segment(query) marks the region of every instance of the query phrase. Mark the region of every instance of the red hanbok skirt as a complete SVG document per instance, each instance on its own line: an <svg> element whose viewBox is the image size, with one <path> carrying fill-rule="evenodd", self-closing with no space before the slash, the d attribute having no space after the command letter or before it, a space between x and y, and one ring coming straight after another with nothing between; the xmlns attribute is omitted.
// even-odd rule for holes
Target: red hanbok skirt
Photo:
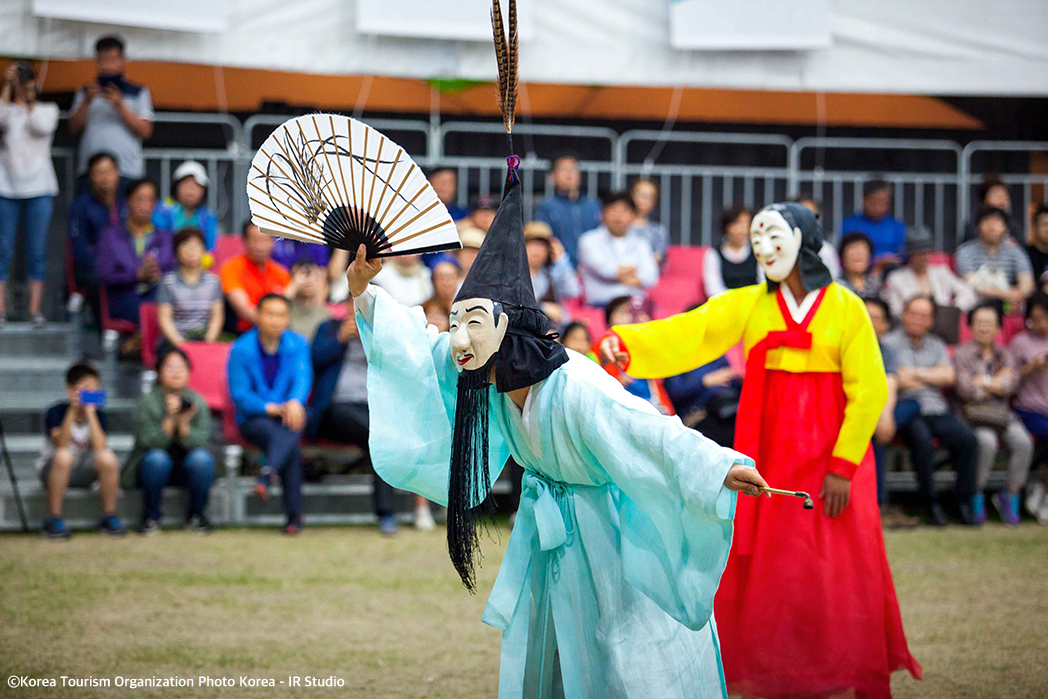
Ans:
<svg viewBox="0 0 1048 699"><path fill-rule="evenodd" d="M845 400L839 373L795 373L773 370L765 372L761 416L739 413L738 421L760 419L759 445L735 444L738 450L754 457L758 469L771 487L808 491L816 501L815 511L804 511L799 500L785 497L739 497L735 520L735 538L714 604L729 692L762 697L831 696L853 690L856 697L890 697L890 672L904 668L919 680L922 668L909 653L885 550L876 495L876 475L872 450L868 450L852 479L849 506L836 519L825 516L819 495L843 419Z"/></svg>

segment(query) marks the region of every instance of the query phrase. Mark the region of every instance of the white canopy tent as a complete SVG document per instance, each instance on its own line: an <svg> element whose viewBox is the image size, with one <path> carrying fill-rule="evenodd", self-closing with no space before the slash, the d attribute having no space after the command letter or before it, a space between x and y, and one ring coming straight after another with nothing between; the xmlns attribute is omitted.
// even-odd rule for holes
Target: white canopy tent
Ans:
<svg viewBox="0 0 1048 699"><path fill-rule="evenodd" d="M822 11L815 32L760 12L767 0L521 0L522 25L527 31L521 47L522 79L530 82L913 94L1048 96L1048 3L1043 0L1000 0L990 5L981 0L804 0L806 12ZM373 3L397 9L404 18L421 17L415 6L445 7L448 20L440 24L440 35L455 34L458 23L466 35L487 22L488 0L233 0L186 3L185 8L205 6L198 31L173 30L139 27L129 18L124 26L58 18L62 4L91 9L92 0L25 0L0 3L0 44L6 54L46 58L90 57L96 37L115 31L127 38L131 58L331 74L366 74L418 78L438 77L490 80L494 74L494 59L489 40L434 39L361 33L359 25L373 26ZM803 33L801 45L827 45L803 50L765 50L767 46L791 45L789 32ZM724 24L722 33L697 28L703 4L709 7L708 22ZM133 0L138 19L145 7L170 8L170 0ZM690 25L697 43L718 48L690 50L672 48L688 41ZM729 34L750 45L726 49L714 39ZM106 20L123 0L103 0ZM418 21L407 34L425 32L425 24ZM731 14L720 11L727 2L735 9ZM737 10L748 2L750 13Z"/></svg>

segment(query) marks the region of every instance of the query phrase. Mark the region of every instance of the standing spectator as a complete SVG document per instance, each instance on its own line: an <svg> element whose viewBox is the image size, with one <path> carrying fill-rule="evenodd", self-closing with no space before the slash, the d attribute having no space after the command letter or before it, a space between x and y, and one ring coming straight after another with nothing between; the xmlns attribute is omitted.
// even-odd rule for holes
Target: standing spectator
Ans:
<svg viewBox="0 0 1048 699"><path fill-rule="evenodd" d="M433 170L430 174L428 180L437 196L447 209L453 221L457 222L467 218L470 214L470 209L457 205L458 189L458 181L456 169L448 167L441 167Z"/></svg>
<svg viewBox="0 0 1048 699"><path fill-rule="evenodd" d="M102 532L111 535L122 535L126 533L116 513L119 478L118 459L108 445L106 414L99 401L100 377L96 369L85 362L70 366L66 374L66 389L68 400L49 407L45 417L45 442L37 467L46 492L47 512L43 525L43 534L49 538L62 539L69 537L69 532L61 516L62 506L67 488L88 488L97 479L103 514L98 526Z"/></svg>
<svg viewBox="0 0 1048 699"><path fill-rule="evenodd" d="M564 153L556 157L551 163L551 181L554 193L540 201L535 209L535 219L543 221L550 226L554 236L562 243L573 265L579 265L578 245L583 234L596 228L601 225L601 205L594 197L581 195L581 176L576 155Z"/></svg>
<svg viewBox="0 0 1048 699"><path fill-rule="evenodd" d="M993 496L992 500L1005 524L1018 525L1021 518L1019 503L1020 494L1029 473L1034 447L1032 437L1009 406L1009 400L1017 385L1018 371L1014 357L995 345L995 338L1001 327L1001 312L993 303L982 303L969 311L968 322L972 332L972 339L957 349L954 356L957 395L963 403L964 414L978 441L978 459L976 491L972 497L971 508L976 524L982 524L986 519L984 491L1002 442L1008 448L1009 458L1006 490Z"/></svg>
<svg viewBox="0 0 1048 699"><path fill-rule="evenodd" d="M285 267L273 261L271 257L274 243L273 237L260 231L258 227L249 220L244 223L242 233L246 252L223 263L220 273L223 291L237 318L236 328L240 332L247 331L256 324L258 303L262 297L268 294L281 294L291 279Z"/></svg>
<svg viewBox="0 0 1048 699"><path fill-rule="evenodd" d="M391 258L390 263L383 266L382 270L375 276L373 282L384 289L398 302L407 306L419 306L432 296L433 288L430 271L421 261L419 255L404 255Z"/></svg>
<svg viewBox="0 0 1048 699"><path fill-rule="evenodd" d="M1008 232L1016 243L1025 239L1021 223L1015 219L1008 187L996 174L987 173L976 190L979 209L990 207L997 208L1005 212ZM978 226L976 220L969 220L965 226L963 241L974 240L978 235Z"/></svg>
<svg viewBox="0 0 1048 699"><path fill-rule="evenodd" d="M1048 440L1048 294L1039 290L1026 301L1026 330L1012 339L1009 350L1018 367L1018 386L1014 401L1014 408L1029 432L1042 441ZM1048 472L1043 472L1042 478L1032 483L1027 492L1026 505L1029 513L1037 517L1040 524L1048 524L1048 498L1045 493L1048 482Z"/></svg>
<svg viewBox="0 0 1048 699"><path fill-rule="evenodd" d="M218 234L217 217L206 204L209 184L209 179L203 164L190 160L182 163L174 172L171 196L160 205L154 214L153 223L159 229L178 231L184 228L197 228L203 232L206 250L210 251L214 250Z"/></svg>
<svg viewBox="0 0 1048 699"><path fill-rule="evenodd" d="M540 221L532 221L525 225L523 230L533 290L542 310L550 320L554 326L559 327L569 320L569 313L562 303L568 299L573 299L581 296L581 290L576 273L561 243L553 236L548 224Z"/></svg>
<svg viewBox="0 0 1048 699"><path fill-rule="evenodd" d="M158 291L157 321L161 335L161 343L177 348L187 341L215 342L221 333L224 323L224 307L220 281L216 275L203 269L202 264L205 251L204 234L199 228L183 228L173 236L173 248L177 263L177 269L164 275Z"/></svg>
<svg viewBox="0 0 1048 699"><path fill-rule="evenodd" d="M256 328L244 334L233 343L228 362L228 376L230 395L236 408L236 418L242 437L265 451L266 463L262 468L254 491L266 500L270 488L279 474L283 487L283 504L287 520L283 532L292 536L301 530L303 509L300 441L306 422L305 405L312 385L313 375L309 344L304 338L288 329L289 301L283 296L269 292L258 301Z"/></svg>
<svg viewBox="0 0 1048 699"><path fill-rule="evenodd" d="M622 296L644 297L647 291L658 282L659 272L652 249L646 240L629 229L635 213L632 200L626 193L613 193L605 199L603 211L603 225L585 234L578 242L579 268L582 278L587 303L593 306L603 307L612 299Z"/></svg>
<svg viewBox="0 0 1048 699"><path fill-rule="evenodd" d="M69 212L69 227L70 249L74 266L74 278L78 287L91 297L97 286L97 275L95 261L96 250L102 231L109 227L118 225L126 207L119 168L114 156L106 152L98 152L89 159L87 175L90 191L78 195L74 200Z"/></svg>
<svg viewBox="0 0 1048 699"><path fill-rule="evenodd" d="M660 264L665 260L667 249L669 245L669 234L666 226L659 222L651 221L650 217L658 203L660 194L658 186L652 180L638 179L631 186L629 192L635 206L636 214L632 229L647 241L655 253L656 261Z"/></svg>
<svg viewBox="0 0 1048 699"><path fill-rule="evenodd" d="M59 114L57 105L51 102L37 103L35 77L30 65L25 62L11 63L5 71L3 87L0 91L0 325L6 321L6 285L17 232L20 222L25 231L30 321L38 327L46 322L41 309L45 268L45 250L54 197L58 192L57 180L51 158L51 146Z"/></svg>
<svg viewBox="0 0 1048 699"><path fill-rule="evenodd" d="M872 246L870 240L863 232L853 232L844 234L840 246L840 256L842 273L837 282L862 297L876 296L881 289L882 279L872 264Z"/></svg>
<svg viewBox="0 0 1048 699"><path fill-rule="evenodd" d="M932 297L937 308L954 307L966 312L978 302L974 291L945 265L930 265L930 259L935 245L928 231L922 227L915 227L908 232L906 247L906 264L888 273L883 294L890 307L893 316L900 317L905 300L918 295Z"/></svg>
<svg viewBox="0 0 1048 699"><path fill-rule="evenodd" d="M902 327L887 336L883 343L894 351L898 362L897 377L900 400L914 399L919 405L919 413L907 422L897 422L898 432L909 449L920 492L926 508L929 524L946 527L948 521L936 498L934 483L934 449L932 441L935 437L949 451L957 473L956 497L964 524L975 524L971 509L971 499L975 492L976 480L976 460L978 443L971 430L950 413L944 391L954 386L955 374L944 341L929 333L934 324L935 307L930 298L914 297L905 304L902 316Z"/></svg>
<svg viewBox="0 0 1048 699"><path fill-rule="evenodd" d="M161 506L164 486L187 487L189 498L184 527L205 534L213 529L205 513L209 493L215 474L214 458L208 448L211 430L211 412L202 397L187 387L191 369L189 359L182 350L172 347L160 355L157 362L157 384L151 392L142 396L137 403L134 415L135 433L134 448L122 470L122 486L126 489L141 487L144 501L143 517L138 532L148 535L159 530L162 515Z"/></svg>
<svg viewBox="0 0 1048 699"><path fill-rule="evenodd" d="M367 400L367 361L359 336L355 312L350 298L348 313L344 320L328 320L318 328L312 347L312 358L315 380L308 410L306 434L311 439L319 438L344 444L353 444L368 453L369 415ZM396 535L397 525L394 516L394 496L392 488L375 473L373 477L373 502L381 534ZM370 467L370 458L365 457Z"/></svg>
<svg viewBox="0 0 1048 699"><path fill-rule="evenodd" d="M842 222L841 230L865 233L871 242L875 264L881 274L887 266L900 264L906 236L905 226L891 215L892 195L890 186L885 180L875 179L864 184L863 191L863 211L847 218Z"/></svg>
<svg viewBox="0 0 1048 699"><path fill-rule="evenodd" d="M131 178L144 177L142 142L152 136L154 114L149 88L129 82L125 77L126 63L123 40L114 36L105 36L95 43L97 74L96 80L76 92L69 120L69 130L74 136L82 131L78 153L78 173L85 174L90 157L99 152L106 152L115 155L122 175Z"/></svg>
<svg viewBox="0 0 1048 699"><path fill-rule="evenodd" d="M98 283L107 290L109 316L139 324L139 303L156 299L157 286L165 273L174 269L176 265L172 247L172 235L170 231L154 228L152 218L158 197L157 185L147 178L130 181L126 190L128 214L126 220L103 230L99 240L96 259Z"/></svg>
<svg viewBox="0 0 1048 699"><path fill-rule="evenodd" d="M836 250L830 241L828 232L826 232L827 237L823 242L818 254L832 276L835 280L839 278L841 273L840 261ZM816 215L816 217L821 219L821 207L818 201L809 194L801 194L791 200L806 207Z"/></svg>
<svg viewBox="0 0 1048 699"><path fill-rule="evenodd" d="M757 284L764 280L764 275L752 252L750 244L750 223L753 215L744 205L736 205L722 212L720 223L722 235L720 246L715 250L708 251L703 257L703 285L707 298L711 298L727 290Z"/></svg>
<svg viewBox="0 0 1048 699"><path fill-rule="evenodd" d="M284 295L290 299L289 321L290 329L308 340L312 339L318 327L332 316L326 304L327 294L327 285L323 268L317 266L311 259L301 259L292 266L291 278Z"/></svg>
<svg viewBox="0 0 1048 699"><path fill-rule="evenodd" d="M890 528L911 527L920 524L919 518L908 515L900 508L889 504L886 469L887 447L895 439L897 422L905 424L919 413L919 404L913 399L898 401L898 365L894 350L883 341L890 330L890 318L888 306L881 298L867 297L864 301L877 337L885 370L888 392L888 399L879 417L873 436L873 444L877 481L877 498L883 526Z"/></svg>
<svg viewBox="0 0 1048 699"><path fill-rule="evenodd" d="M432 285L434 290L433 295L421 305L429 324L434 325L441 333L449 330L449 318L460 281L460 270L453 258L437 262L432 269Z"/></svg>
<svg viewBox="0 0 1048 699"><path fill-rule="evenodd" d="M1020 310L1025 299L1035 289L1030 261L1023 249L1014 243L1006 242L1008 220L1004 211L997 208L984 208L979 214L976 221L978 237L961 245L957 250L955 264L958 273L983 300L995 300L1002 305L1006 303L1016 311Z"/></svg>
<svg viewBox="0 0 1048 699"><path fill-rule="evenodd" d="M1048 268L1048 204L1041 204L1032 216L1032 231L1030 244L1026 246L1026 251L1031 262L1032 272L1036 283L1040 285L1045 283L1045 273Z"/></svg>

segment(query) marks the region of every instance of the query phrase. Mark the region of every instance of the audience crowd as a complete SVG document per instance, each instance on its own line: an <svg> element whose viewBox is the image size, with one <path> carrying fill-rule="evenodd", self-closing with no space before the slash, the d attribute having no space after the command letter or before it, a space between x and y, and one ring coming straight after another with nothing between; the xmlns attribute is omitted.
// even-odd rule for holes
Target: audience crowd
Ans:
<svg viewBox="0 0 1048 699"><path fill-rule="evenodd" d="M139 353L144 336L156 361L156 383L134 409L134 449L121 467L107 443L107 418L97 399L101 379L94 367L78 363L67 371L68 399L46 412L46 444L38 467L48 495L45 533L58 539L68 535L60 513L65 490L99 481L103 532L125 533L115 510L117 487L141 489L144 506L139 532L158 530L164 486L187 488L186 528L208 532L207 497L215 475L209 407L192 389L187 342L232 342L226 373L239 436L261 452L256 494L265 499L279 480L288 534L301 530L303 517L304 440L357 446L367 464L367 366L345 280L348 252L272 238L248 220L239 232L239 254L219 256L223 235L208 197L211 181L204 165L188 160L175 169L167 199L144 173L141 144L153 131L150 91L125 79L123 42L108 36L96 44L98 78L77 92L69 128L80 135L77 194L68 215L70 287L87 301L102 327L121 330L125 354ZM1038 288L1048 282L1048 205L1033 212L1027 228L1000 180L988 180L979 191L981 209L965 227L965 240L952 258L937 252L929 230L894 219L892 186L880 179L864 184L861 210L845 218L819 254L838 282L864 299L881 346L890 396L874 436L879 501L886 526L912 526L918 519L889 504L886 472L891 454L909 454L925 520L941 527L950 520L938 497L936 470L943 452L956 476L952 514L971 526L987 521L989 501L1005 524L1018 524L1024 507L1048 524L1044 468L1033 468L1048 434L1048 294ZM659 280L679 281L681 270L670 273L670 231L658 217L660 188L643 177L599 200L584 193L578 159L566 153L551 161L549 195L538 202L524 233L535 296L568 347L596 361L594 346L604 325L645 321L657 313ZM40 325L44 242L57 182L49 156L58 107L36 101L32 69L19 62L6 69L0 102L0 324L5 323L4 286L18 227L25 229L30 319ZM430 325L446 331L452 302L486 235L499 202L483 196L462 207L466 192L453 168L437 168L428 177L456 223L463 247L455 252L391 258L374 281L402 304L421 307ZM639 380L606 366L630 392L728 446L732 444L743 373L740 351L666 381ZM735 204L721 214L719 238L692 273L694 298L679 299L684 305L764 280L749 243L750 209ZM374 475L374 505L382 533L396 533L392 489ZM434 528L434 505L416 497L415 526ZM999 454L1007 461L1003 489L987 492ZM143 304L155 304L155 333L143 333ZM818 213L817 201L801 196L796 200Z"/></svg>

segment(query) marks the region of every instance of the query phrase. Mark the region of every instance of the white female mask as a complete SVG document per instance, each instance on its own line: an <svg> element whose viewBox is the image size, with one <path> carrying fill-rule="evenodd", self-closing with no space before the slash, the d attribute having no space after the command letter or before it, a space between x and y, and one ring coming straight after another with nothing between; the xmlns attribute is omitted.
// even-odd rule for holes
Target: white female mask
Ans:
<svg viewBox="0 0 1048 699"><path fill-rule="evenodd" d="M472 298L455 301L452 306L449 328L451 354L459 371L473 371L483 368L500 348L508 327L509 318L502 310L502 305L485 298Z"/></svg>
<svg viewBox="0 0 1048 699"><path fill-rule="evenodd" d="M802 243L801 229L792 227L779 211L768 208L760 211L752 220L750 234L751 246L755 257L768 279L774 282L783 282L796 266Z"/></svg>

